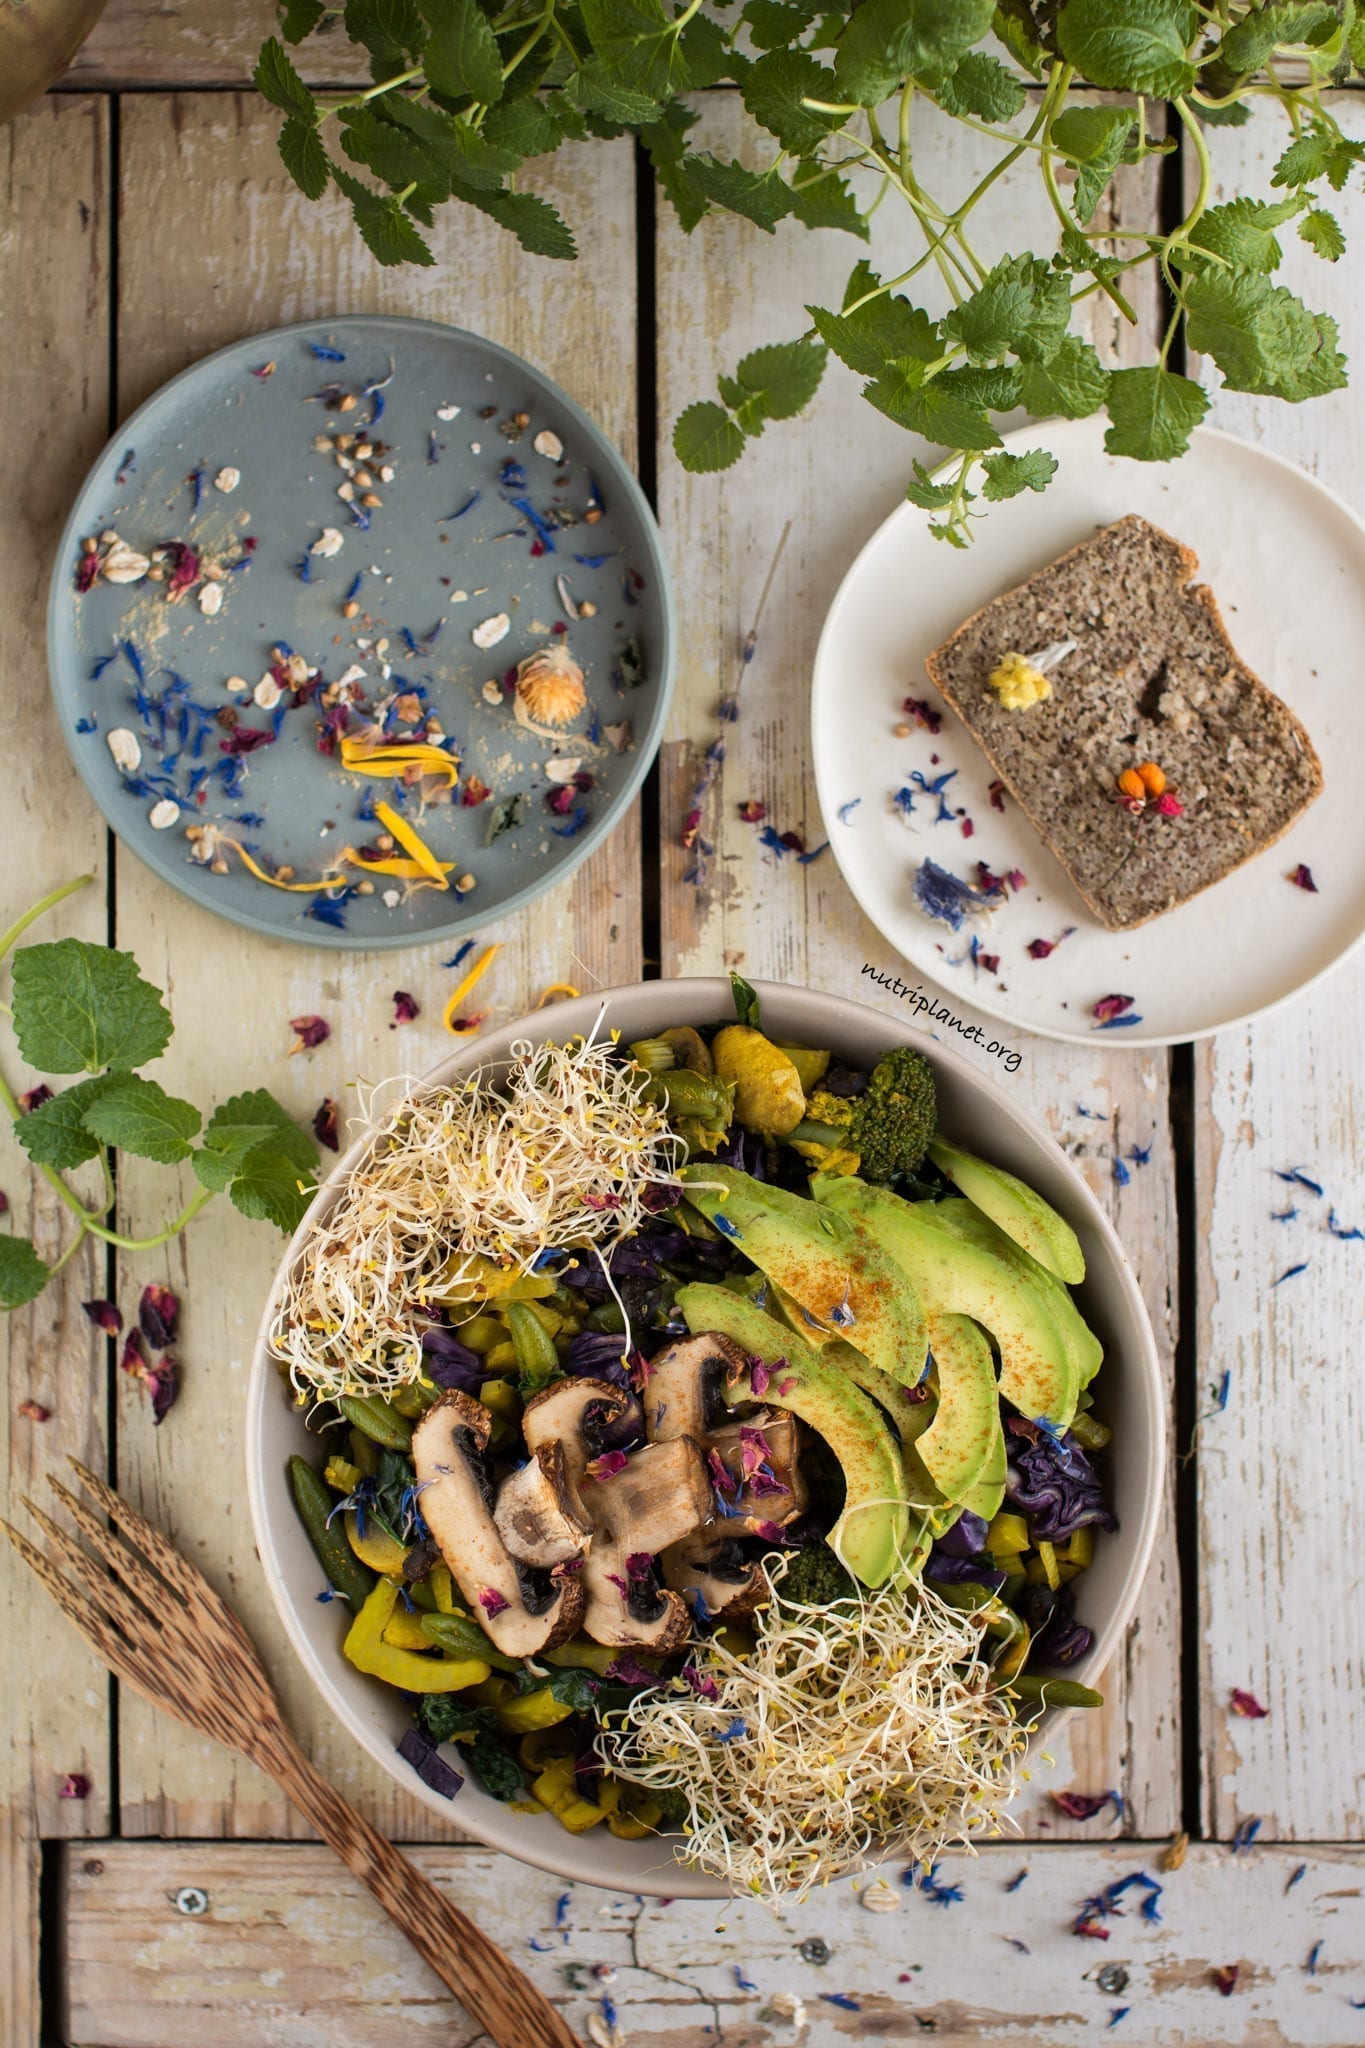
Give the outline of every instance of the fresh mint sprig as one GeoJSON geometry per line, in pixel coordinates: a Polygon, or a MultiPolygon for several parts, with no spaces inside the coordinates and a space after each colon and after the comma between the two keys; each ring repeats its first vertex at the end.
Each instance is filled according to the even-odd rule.
{"type": "Polygon", "coordinates": [[[941,515],[933,530],[959,546],[969,537],[974,505],[1045,487],[1046,451],[1002,458],[1000,418],[1021,408],[1037,419],[1107,413],[1110,452],[1160,462],[1182,453],[1209,403],[1203,389],[1170,365],[1180,335],[1215,363],[1227,388],[1298,401],[1345,384],[1335,322],[1271,281],[1290,228],[1328,264],[1340,260],[1346,241],[1327,196],[1344,188],[1365,154],[1341,129],[1323,93],[1365,72],[1365,17],[1357,0],[855,0],[745,0],[723,21],[665,0],[284,0],[280,38],[264,44],[255,83],[285,117],[279,147],[292,178],[311,199],[335,185],[350,202],[359,231],[381,264],[435,261],[423,234],[438,206],[458,200],[501,222],[532,253],[563,259],[577,254],[571,227],[523,182],[560,147],[630,133],[639,138],[685,230],[714,210],[733,211],[769,234],[786,217],[868,240],[870,212],[886,198],[905,209],[906,264],[886,280],[859,262],[838,308],[810,307],[807,333],[758,349],[683,412],[673,431],[678,459],[694,472],[728,468],[769,423],[797,415],[813,398],[831,352],[864,381],[864,394],[883,416],[947,452],[928,483],[917,471],[908,495],[941,515]],[[1175,147],[1167,128],[1183,132],[1199,173],[1186,217],[1168,234],[1094,225],[1118,170],[1175,147]],[[1154,363],[1111,372],[1069,325],[1076,305],[1100,292],[1132,322],[1131,273],[1157,267],[1171,315],[1154,363]],[[1289,130],[1267,194],[1214,203],[1206,127],[1245,121],[1256,98],[1279,103],[1289,130]],[[970,238],[1003,172],[1026,160],[1037,169],[1057,228],[1057,247],[983,263],[970,238]],[[998,156],[967,196],[951,208],[925,187],[916,154],[917,118],[926,104],[1000,145],[998,156]],[[757,168],[692,148],[689,92],[732,83],[769,150],[757,168]],[[372,86],[321,100],[305,84],[284,45],[338,27],[369,56],[372,86]],[[914,280],[932,265],[952,306],[939,318],[914,303],[914,280]],[[1086,104],[1093,87],[1129,95],[1131,105],[1086,104]]]}
{"type": "MultiPolygon", "coordinates": [[[[73,939],[21,948],[14,956],[11,1017],[18,1050],[29,1067],[48,1076],[84,1076],[27,1110],[0,1073],[0,1105],[11,1115],[19,1142],[76,1220],[76,1232],[55,1265],[43,1261],[28,1238],[0,1233],[0,1307],[12,1308],[34,1299],[87,1236],[124,1251],[152,1250],[180,1233],[219,1191],[243,1213],[293,1231],[315,1187],[317,1156],[315,1145],[265,1089],[252,1090],[218,1107],[205,1126],[199,1109],[135,1070],[163,1054],[174,1028],[161,993],[141,976],[132,955],[73,939]],[[120,1152],[168,1165],[189,1160],[200,1186],[179,1214],[156,1234],[132,1238],[110,1226],[116,1193],[111,1154],[120,1152]],[[67,1184],[64,1174],[95,1159],[104,1171],[103,1199],[90,1206],[67,1184]]],[[[85,876],[52,891],[0,936],[0,962],[35,920],[92,879],[85,876]]]]}

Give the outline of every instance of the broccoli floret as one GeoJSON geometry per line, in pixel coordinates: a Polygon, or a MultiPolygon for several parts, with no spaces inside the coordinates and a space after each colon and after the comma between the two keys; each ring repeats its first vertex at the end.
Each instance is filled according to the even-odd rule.
{"type": "Polygon", "coordinates": [[[809,1101],[807,1117],[788,1135],[806,1157],[827,1171],[858,1171],[869,1181],[881,1184],[919,1169],[936,1128],[936,1091],[932,1069],[922,1053],[902,1046],[887,1052],[873,1070],[865,1092],[849,1099],[818,1090],[809,1101]]]}
{"type": "Polygon", "coordinates": [[[831,1547],[821,1540],[804,1546],[789,1558],[786,1571],[778,1583],[777,1590],[781,1599],[804,1605],[820,1606],[859,1596],[860,1588],[831,1547]]]}
{"type": "Polygon", "coordinates": [[[686,1793],[681,1786],[661,1786],[649,1785],[646,1796],[654,1801],[661,1810],[661,1826],[673,1830],[682,1830],[687,1827],[690,1817],[690,1802],[686,1793]]]}

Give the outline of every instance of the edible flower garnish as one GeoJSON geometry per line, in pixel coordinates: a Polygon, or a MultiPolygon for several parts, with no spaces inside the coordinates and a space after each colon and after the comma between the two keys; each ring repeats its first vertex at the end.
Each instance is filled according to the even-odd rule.
{"type": "Polygon", "coordinates": [[[105,1299],[82,1302],[83,1310],[90,1322],[110,1336],[117,1336],[122,1328],[122,1317],[115,1302],[105,1299]]]}
{"type": "Polygon", "coordinates": [[[339,747],[343,767],[351,772],[382,779],[407,779],[411,772],[442,777],[451,789],[458,783],[459,757],[446,749],[427,742],[413,740],[387,745],[376,745],[371,739],[342,734],[339,747]]]}
{"type": "Polygon", "coordinates": [[[1075,639],[1064,639],[1052,643],[1032,655],[1025,655],[1016,650],[1007,650],[989,677],[989,685],[996,693],[1003,709],[1011,711],[1025,709],[1050,697],[1052,690],[1049,672],[1077,648],[1075,639]]]}
{"type": "Polygon", "coordinates": [[[330,1036],[330,1026],[322,1017],[315,1015],[304,1015],[290,1020],[290,1027],[294,1034],[294,1040],[289,1050],[290,1057],[302,1051],[314,1049],[330,1036]]]}
{"type": "Polygon", "coordinates": [[[1256,1719],[1267,1718],[1269,1711],[1255,1696],[1245,1689],[1235,1687],[1231,1689],[1230,1702],[1232,1712],[1241,1718],[1256,1719]]]}
{"type": "Polygon", "coordinates": [[[139,1305],[139,1328],[149,1344],[157,1350],[164,1349],[176,1337],[180,1307],[179,1299],[170,1288],[162,1284],[151,1283],[144,1288],[139,1305]]]}
{"type": "Polygon", "coordinates": [[[1294,885],[1307,893],[1319,893],[1311,870],[1305,863],[1300,863],[1288,873],[1287,878],[1294,885]]]}
{"type": "Polygon", "coordinates": [[[462,1035],[468,1028],[469,1020],[462,1020],[461,1007],[466,997],[488,969],[501,947],[502,942],[496,942],[485,949],[448,998],[443,1011],[443,1022],[445,1029],[455,1035],[462,1035]],[[456,1030],[462,1023],[463,1029],[456,1030]]]}
{"type": "Polygon", "coordinates": [[[915,899],[926,915],[949,926],[954,931],[960,930],[966,917],[990,906],[989,898],[975,890],[967,883],[926,857],[919,865],[913,887],[915,899]]]}
{"type": "Polygon", "coordinates": [[[1118,800],[1122,808],[1139,817],[1150,809],[1160,816],[1170,818],[1183,815],[1184,807],[1176,793],[1169,788],[1164,770],[1156,763],[1147,760],[1135,768],[1124,769],[1117,777],[1118,800]]]}
{"type": "Polygon", "coordinates": [[[375,817],[407,852],[418,865],[432,885],[442,890],[448,890],[450,886],[446,878],[453,864],[442,864],[414,829],[386,803],[381,801],[375,805],[375,817]]]}
{"type": "Polygon", "coordinates": [[[315,1112],[312,1122],[312,1129],[319,1143],[335,1153],[339,1150],[338,1125],[338,1108],[335,1099],[326,1096],[315,1112]]]}
{"type": "Polygon", "coordinates": [[[408,992],[400,989],[393,992],[394,1016],[390,1029],[414,1020],[420,1015],[420,1006],[416,998],[408,992]]]}

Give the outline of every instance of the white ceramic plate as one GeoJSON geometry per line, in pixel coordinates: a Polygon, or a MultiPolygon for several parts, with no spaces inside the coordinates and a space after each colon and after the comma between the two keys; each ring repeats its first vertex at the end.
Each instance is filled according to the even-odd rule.
{"type": "MultiPolygon", "coordinates": [[[[759,984],[765,1026],[781,1039],[833,1048],[843,1060],[869,1067],[892,1044],[918,1044],[934,1064],[943,1131],[1025,1179],[1069,1218],[1082,1241],[1088,1276],[1077,1296],[1083,1313],[1104,1344],[1106,1361],[1095,1384],[1096,1412],[1115,1432],[1106,1477],[1119,1528],[1097,1545],[1095,1563],[1078,1584],[1078,1617],[1095,1631],[1096,1642],[1066,1675],[1101,1686],[1133,1612],[1155,1540],[1165,1468],[1165,1403],[1154,1339],[1131,1265],[1095,1196],[1057,1144],[998,1086],[951,1049],[929,1041],[911,1024],[818,992],[759,984]]],[[[292,1502],[286,1468],[291,1453],[318,1454],[268,1352],[267,1335],[282,1282],[308,1236],[326,1214],[370,1141],[362,1136],[336,1164],[283,1257],[262,1322],[247,1392],[247,1482],[253,1529],[266,1580],[291,1642],[330,1712],[387,1772],[436,1816],[533,1866],[576,1880],[654,1896],[723,1897],[724,1884],[673,1862],[670,1839],[618,1840],[604,1830],[573,1837],[551,1818],[512,1813],[469,1779],[453,1805],[425,1786],[395,1748],[410,1720],[406,1696],[358,1672],[340,1654],[346,1619],[340,1602],[319,1603],[322,1572],[292,1502]]],[[[425,1078],[433,1085],[505,1059],[513,1042],[551,1029],[559,1041],[591,1027],[600,1011],[627,1041],[680,1023],[707,1024],[732,1016],[730,984],[718,978],[652,982],[576,999],[504,1026],[452,1056],[425,1078]]],[[[1038,1723],[1037,1745],[1045,1750],[1067,1710],[1048,1709],[1038,1723]]]]}
{"type": "Polygon", "coordinates": [[[1046,446],[1060,464],[1049,490],[987,508],[970,548],[959,552],[930,537],[925,513],[902,503],[856,557],[830,609],[816,656],[812,698],[813,759],[827,836],[852,893],[894,951],[963,1002],[1022,1029],[1080,1042],[1097,1035],[1091,1006],[1108,993],[1131,994],[1141,1023],[1102,1034],[1127,1045],[1161,1045],[1214,1033],[1288,1001],[1343,961],[1365,933],[1365,727],[1360,695],[1365,629],[1365,522],[1300,468],[1236,438],[1203,428],[1177,464],[1145,465],[1105,454],[1100,422],[1031,426],[1007,437],[1007,447],[1046,446]],[[991,766],[925,678],[923,657],[972,612],[1105,524],[1140,512],[1194,549],[1241,656],[1301,717],[1324,765],[1326,790],[1281,841],[1187,904],[1131,933],[1106,933],[1012,800],[1003,814],[990,806],[991,766]],[[957,936],[916,908],[911,883],[924,855],[972,882],[979,859],[997,874],[1019,868],[1028,885],[977,928],[982,949],[1000,960],[994,973],[971,960],[969,927],[957,936]],[[944,797],[975,826],[967,840],[960,818],[934,823],[935,800],[920,798],[906,821],[891,800],[916,769],[928,780],[957,769],[944,797]],[[928,700],[945,714],[937,737],[916,724],[908,740],[893,737],[906,695],[928,700]],[[1075,931],[1045,960],[1028,956],[1033,939],[1055,940],[1069,926],[1075,931]],[[1319,894],[1309,894],[1286,878],[1301,862],[1311,869],[1319,894]]]}

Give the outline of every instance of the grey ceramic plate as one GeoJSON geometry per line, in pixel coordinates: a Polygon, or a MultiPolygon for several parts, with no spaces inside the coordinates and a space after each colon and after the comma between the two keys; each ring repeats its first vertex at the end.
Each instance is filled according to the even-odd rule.
{"type": "Polygon", "coordinates": [[[656,524],[624,459],[579,407],[531,365],[488,340],[432,321],[357,317],[297,324],[232,344],[172,380],[126,423],[95,465],[77,500],[55,565],[49,609],[49,661],[59,718],[82,778],[118,836],[170,885],[245,927],[308,943],[356,950],[444,940],[520,907],[562,879],[604,839],[634,797],[659,745],[673,677],[675,634],[671,588],[656,524]],[[436,855],[476,881],[466,897],[374,877],[372,893],[334,900],[270,888],[228,851],[226,874],[193,862],[186,828],[213,823],[243,842],[262,866],[319,878],[342,847],[374,846],[372,807],[402,785],[351,775],[318,747],[323,710],[315,695],[264,709],[252,696],[280,645],[303,657],[327,686],[359,667],[367,707],[404,697],[402,732],[428,710],[458,747],[462,791],[475,775],[493,794],[475,807],[400,799],[405,816],[436,855]],[[166,580],[76,587],[83,540],[113,529],[141,555],[176,540],[224,571],[217,614],[201,610],[202,579],[171,603],[166,580]],[[587,676],[588,708],[563,738],[550,742],[516,723],[505,685],[522,656],[563,639],[587,676]],[[366,433],[373,507],[338,498],[347,476],[318,436],[366,433]],[[545,764],[578,756],[593,785],[556,813],[545,764]],[[122,774],[107,742],[113,729],[131,731],[142,753],[136,773],[122,774]],[[487,844],[496,806],[520,793],[523,820],[487,844]],[[481,650],[473,629],[500,612],[511,619],[505,638],[481,650]],[[335,554],[309,552],[328,527],[342,536],[335,554]],[[154,829],[153,806],[173,797],[174,822],[154,829]],[[244,731],[275,735],[237,756],[244,731]],[[216,487],[224,468],[241,473],[231,492],[216,487]],[[496,705],[484,700],[489,682],[505,686],[496,705]]]}

